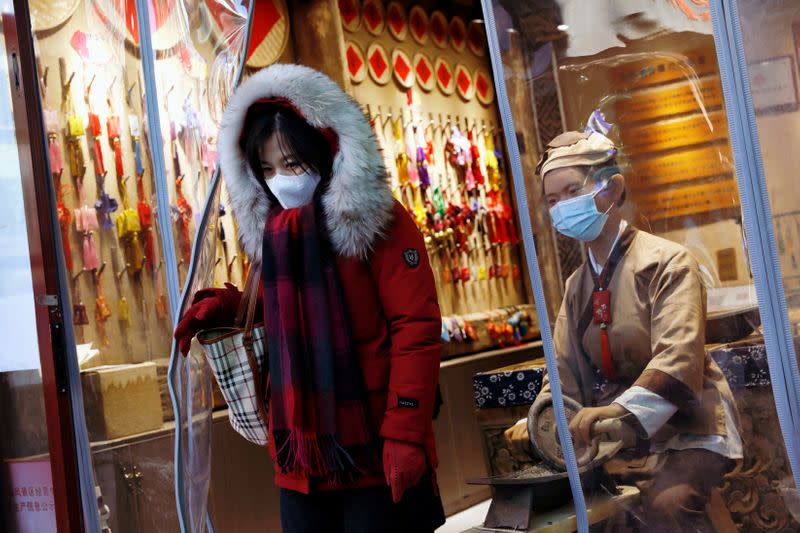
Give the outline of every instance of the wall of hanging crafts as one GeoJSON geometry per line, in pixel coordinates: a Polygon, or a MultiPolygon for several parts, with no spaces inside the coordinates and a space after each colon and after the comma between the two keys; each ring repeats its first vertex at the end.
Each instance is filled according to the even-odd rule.
{"type": "MultiPolygon", "coordinates": [[[[56,197],[56,207],[69,278],[72,316],[76,329],[82,368],[108,364],[130,363],[166,358],[172,341],[161,242],[157,224],[155,197],[142,103],[142,87],[135,43],[127,39],[125,24],[113,25],[108,12],[112,3],[32,2],[43,113],[48,137],[48,153],[56,197]]],[[[125,20],[125,13],[115,13],[114,20],[125,20]]]]}
{"type": "MultiPolygon", "coordinates": [[[[74,319],[83,367],[154,360],[167,361],[172,340],[161,239],[148,139],[134,3],[92,0],[87,2],[61,2],[51,12],[52,2],[31,2],[36,21],[44,21],[42,27],[35,27],[44,111],[65,263],[69,271],[74,319]]],[[[186,3],[161,2],[151,18],[153,44],[156,51],[156,70],[172,227],[181,280],[185,278],[197,219],[202,211],[209,181],[216,166],[216,124],[222,111],[219,89],[233,72],[234,62],[218,51],[236,30],[227,23],[218,1],[206,0],[193,13],[181,12],[186,3]]],[[[250,68],[259,68],[286,54],[288,35],[287,11],[282,0],[259,2],[259,9],[269,3],[270,31],[256,31],[248,59],[250,68]]],[[[228,281],[240,284],[246,267],[238,248],[237,229],[232,216],[221,216],[218,224],[216,286],[228,281]]],[[[219,213],[230,213],[223,190],[219,213]]]]}
{"type": "Polygon", "coordinates": [[[395,196],[404,203],[425,236],[436,278],[443,315],[461,316],[527,304],[529,300],[521,280],[519,241],[494,92],[483,26],[479,21],[467,23],[460,17],[394,1],[385,3],[380,0],[341,0],[339,5],[345,40],[345,59],[354,97],[363,103],[373,122],[390,173],[395,196]]]}

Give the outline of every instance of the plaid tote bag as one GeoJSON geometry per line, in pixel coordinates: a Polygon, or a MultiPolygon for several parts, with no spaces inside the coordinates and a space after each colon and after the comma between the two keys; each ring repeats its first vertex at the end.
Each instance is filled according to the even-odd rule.
{"type": "Polygon", "coordinates": [[[249,441],[259,445],[266,445],[268,440],[267,413],[265,398],[267,366],[266,355],[266,332],[263,324],[254,325],[255,310],[257,305],[260,268],[253,266],[248,276],[234,327],[215,328],[201,331],[197,336],[197,341],[201,344],[222,394],[228,405],[230,422],[235,431],[249,441]]]}

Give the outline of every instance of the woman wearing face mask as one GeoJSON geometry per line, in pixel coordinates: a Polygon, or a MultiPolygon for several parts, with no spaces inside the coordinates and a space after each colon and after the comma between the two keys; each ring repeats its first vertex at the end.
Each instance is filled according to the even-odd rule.
{"type": "MultiPolygon", "coordinates": [[[[268,374],[269,451],[275,464],[275,482],[281,489],[281,517],[284,532],[431,532],[445,521],[434,474],[437,463],[432,423],[441,352],[440,341],[441,321],[435,286],[423,239],[409,215],[393,198],[373,130],[359,106],[329,78],[304,66],[276,64],[257,73],[239,86],[226,109],[219,137],[221,168],[239,226],[241,244],[255,265],[262,264],[262,297],[267,334],[268,374]]],[[[242,293],[231,286],[200,291],[174,333],[184,355],[197,332],[208,327],[232,325],[242,293]]]]}
{"type": "MultiPolygon", "coordinates": [[[[590,444],[594,422],[620,417],[635,430],[640,441],[636,449],[624,450],[607,464],[608,471],[627,483],[635,483],[641,490],[647,531],[710,531],[703,507],[733,461],[742,458],[742,445],[738,430],[735,404],[724,375],[705,350],[706,297],[697,262],[681,245],[635,229],[623,219],[619,210],[625,199],[625,180],[615,161],[617,151],[612,141],[598,133],[567,132],[555,138],[548,146],[538,168],[555,230],[586,243],[587,259],[566,282],[564,299],[554,329],[554,344],[563,394],[584,406],[570,422],[569,429],[578,448],[590,444]]],[[[517,453],[529,446],[526,419],[507,431],[505,436],[517,453]]],[[[534,408],[551,398],[547,377],[534,408]]]]}

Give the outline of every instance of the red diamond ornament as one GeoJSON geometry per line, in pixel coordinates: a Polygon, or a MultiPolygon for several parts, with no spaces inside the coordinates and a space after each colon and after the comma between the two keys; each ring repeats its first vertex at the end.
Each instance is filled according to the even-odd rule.
{"type": "Polygon", "coordinates": [[[431,16],[430,23],[430,32],[435,45],[441,48],[445,48],[447,43],[447,21],[443,12],[439,11],[435,11],[431,16]]]}
{"type": "Polygon", "coordinates": [[[415,80],[415,75],[412,62],[408,55],[402,50],[398,48],[392,52],[392,62],[395,76],[400,84],[407,89],[413,87],[415,80]]]}
{"type": "Polygon", "coordinates": [[[438,72],[437,70],[437,75],[443,86],[449,86],[451,79],[451,73],[447,67],[444,63],[439,66],[438,72]]]}
{"type": "Polygon", "coordinates": [[[277,8],[271,0],[266,2],[258,2],[253,13],[253,19],[251,29],[250,43],[247,55],[248,59],[258,48],[271,32],[276,24],[281,20],[281,15],[277,8]]]}
{"type": "Polygon", "coordinates": [[[410,12],[409,21],[410,30],[415,41],[422,45],[426,44],[428,37],[428,33],[429,19],[427,14],[421,6],[413,6],[410,12]]]}
{"type": "Polygon", "coordinates": [[[486,70],[479,68],[474,73],[473,77],[476,91],[476,95],[479,102],[484,105],[490,105],[493,101],[495,96],[491,76],[486,70]]]}
{"type": "Polygon", "coordinates": [[[430,78],[432,73],[430,69],[428,64],[424,61],[418,61],[416,68],[416,72],[417,76],[421,79],[423,83],[427,83],[430,78]]]}
{"type": "Polygon", "coordinates": [[[384,85],[390,81],[392,74],[392,69],[390,61],[383,46],[374,41],[367,50],[367,61],[369,66],[368,71],[371,78],[379,85],[384,85]]]}
{"type": "Polygon", "coordinates": [[[413,59],[414,68],[417,85],[422,89],[427,92],[431,91],[435,87],[436,81],[434,75],[433,67],[428,57],[423,52],[418,52],[413,59]]]}
{"type": "Polygon", "coordinates": [[[358,11],[355,5],[354,0],[339,0],[338,5],[341,17],[346,26],[351,25],[358,15],[358,11]]]}
{"type": "Polygon", "coordinates": [[[461,52],[464,50],[466,43],[466,26],[462,18],[456,16],[451,21],[449,31],[452,45],[456,51],[461,52]]]}
{"type": "Polygon", "coordinates": [[[351,46],[348,48],[346,56],[347,56],[348,69],[352,77],[355,77],[359,72],[363,66],[363,62],[361,58],[354,48],[351,46]]]}
{"type": "Polygon", "coordinates": [[[462,70],[458,74],[457,83],[462,93],[467,94],[471,87],[472,82],[466,72],[462,70]]]}
{"type": "Polygon", "coordinates": [[[402,56],[398,55],[395,61],[395,68],[400,77],[405,81],[408,77],[409,72],[410,74],[410,67],[402,56]]]}
{"type": "Polygon", "coordinates": [[[482,74],[478,74],[476,82],[476,89],[479,94],[483,97],[485,97],[488,91],[489,87],[485,79],[482,74]]]}
{"type": "Polygon", "coordinates": [[[366,0],[363,5],[363,19],[368,31],[373,35],[378,35],[382,33],[384,28],[384,14],[383,7],[379,0],[366,0]]]}
{"type": "Polygon", "coordinates": [[[375,73],[379,78],[382,77],[387,67],[384,59],[380,52],[375,50],[369,60],[375,73]]]}
{"type": "Polygon", "coordinates": [[[468,45],[473,54],[480,57],[484,56],[485,53],[484,48],[484,29],[482,24],[474,21],[470,23],[467,33],[468,45]]]}
{"type": "Polygon", "coordinates": [[[387,16],[387,20],[392,34],[396,39],[401,41],[405,39],[407,32],[407,24],[406,15],[403,7],[398,2],[391,2],[388,7],[387,16]]]}

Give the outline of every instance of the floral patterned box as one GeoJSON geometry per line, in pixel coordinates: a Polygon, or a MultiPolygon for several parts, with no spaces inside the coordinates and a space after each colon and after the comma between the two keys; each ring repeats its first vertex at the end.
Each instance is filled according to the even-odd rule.
{"type": "Polygon", "coordinates": [[[762,339],[759,338],[717,347],[710,350],[710,354],[719,366],[726,378],[730,387],[734,391],[741,389],[767,386],[771,384],[767,361],[766,348],[762,339]]]}
{"type": "Polygon", "coordinates": [[[475,401],[478,408],[489,408],[519,406],[532,404],[541,389],[545,366],[544,359],[513,365],[486,372],[474,374],[473,383],[475,401]]]}

